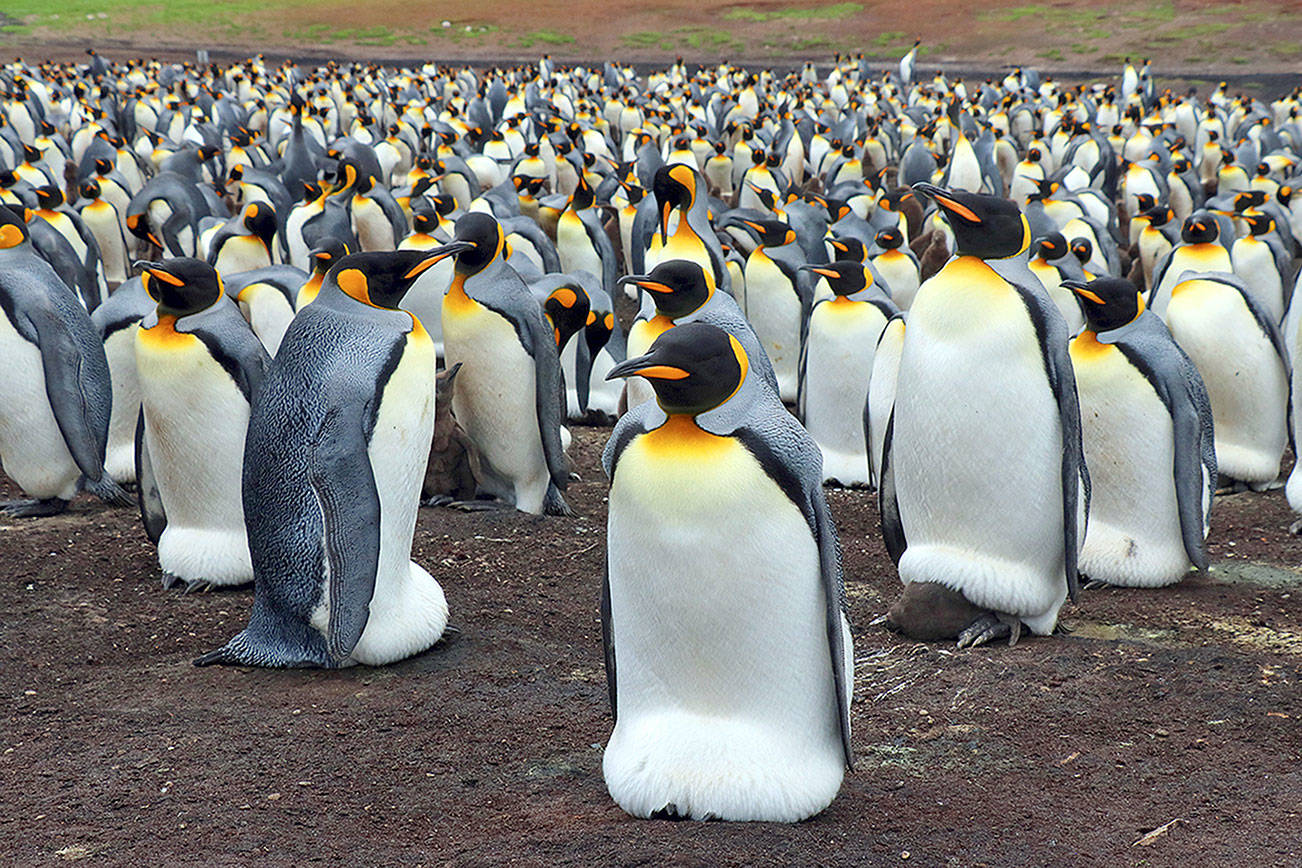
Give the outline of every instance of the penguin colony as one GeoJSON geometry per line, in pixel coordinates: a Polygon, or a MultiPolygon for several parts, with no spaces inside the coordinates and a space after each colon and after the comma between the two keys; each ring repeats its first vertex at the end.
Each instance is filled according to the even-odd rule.
{"type": "MultiPolygon", "coordinates": [[[[567,515],[569,424],[615,424],[603,457],[610,484],[606,574],[599,593],[613,730],[603,763],[610,795],[633,816],[797,821],[829,805],[849,767],[853,654],[837,537],[823,484],[877,490],[884,538],[904,584],[888,622],[912,638],[970,645],[1051,632],[1082,581],[1154,588],[1208,568],[1205,540],[1215,491],[1281,487],[1281,460],[1299,425],[1290,404],[1302,321],[1295,272],[1302,230],[1302,89],[1269,103],[1238,95],[1158,92],[1146,61],[1114,81],[1067,87],[1025,68],[985,82],[916,78],[915,51],[881,75],[860,57],[784,75],[729,66],[690,70],[681,62],[642,78],[622,66],[493,69],[268,66],[260,57],[227,67],[136,61],[4,66],[0,187],[0,460],[29,499],[2,505],[15,517],[58,514],[81,489],[123,506],[133,493],[167,587],[255,586],[247,628],[195,662],[276,667],[382,665],[431,648],[449,623],[443,588],[409,556],[419,504],[567,515]]],[[[1288,503],[1302,513],[1302,474],[1286,480],[1288,503]]]]}

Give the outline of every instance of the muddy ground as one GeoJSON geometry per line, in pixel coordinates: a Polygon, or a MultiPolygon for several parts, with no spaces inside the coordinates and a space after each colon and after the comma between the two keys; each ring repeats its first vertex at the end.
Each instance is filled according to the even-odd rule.
{"type": "Polygon", "coordinates": [[[1216,503],[1212,536],[1215,570],[1160,591],[1094,590],[1063,612],[1070,635],[968,651],[904,641],[877,624],[899,586],[880,540],[873,498],[861,491],[830,494],[844,546],[856,650],[855,769],[828,811],[800,825],[647,822],[629,819],[609,800],[600,774],[601,747],[610,729],[602,669],[598,610],[606,487],[597,463],[606,430],[578,429],[573,450],[583,480],[570,488],[576,520],[421,509],[414,555],[445,587],[456,632],[420,657],[387,668],[300,672],[193,667],[189,661],[242,628],[252,599],[248,589],[186,596],[160,590],[158,565],[133,513],[80,498],[63,518],[0,522],[0,793],[0,864],[38,865],[85,859],[88,864],[724,865],[746,864],[980,866],[1299,865],[1302,845],[1302,542],[1287,535],[1290,514],[1280,492],[1230,496],[1216,503]]]}

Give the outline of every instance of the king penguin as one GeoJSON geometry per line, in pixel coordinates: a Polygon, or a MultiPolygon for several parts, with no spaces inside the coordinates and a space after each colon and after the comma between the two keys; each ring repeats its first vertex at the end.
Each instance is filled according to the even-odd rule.
{"type": "Polygon", "coordinates": [[[614,800],[631,816],[796,822],[822,811],[835,797],[851,759],[849,710],[853,687],[853,656],[835,528],[822,490],[819,450],[762,379],[746,378],[750,360],[736,337],[699,321],[679,326],[659,336],[649,352],[614,367],[611,377],[642,376],[652,383],[657,396],[622,417],[606,447],[602,464],[611,481],[602,617],[608,687],[614,727],[603,758],[603,776],[614,800]]]}
{"type": "Polygon", "coordinates": [[[1080,572],[1094,581],[1130,587],[1159,587],[1177,582],[1194,566],[1207,570],[1206,538],[1217,475],[1211,405],[1201,375],[1158,317],[1146,309],[1140,293],[1128,279],[1104,278],[1090,282],[1068,281],[1063,284],[1081,298],[1087,327],[1069,346],[1080,398],[1084,454],[1092,486],[1086,535],[1080,551],[1080,572]]]}
{"type": "Polygon", "coordinates": [[[112,398],[110,374],[102,342],[79,298],[33,250],[25,224],[9,208],[0,207],[0,357],[5,360],[6,374],[0,381],[0,464],[8,477],[33,499],[0,502],[0,510],[14,517],[42,517],[60,514],[77,493],[82,476],[92,483],[104,478],[105,453],[112,398]]]}
{"type": "Polygon", "coordinates": [[[141,400],[135,355],[135,339],[140,321],[156,309],[156,303],[145,291],[141,277],[133,277],[121,284],[90,316],[103,342],[112,384],[112,404],[109,422],[105,469],[111,478],[119,484],[136,483],[135,439],[141,400]]]}
{"type": "Polygon", "coordinates": [[[157,540],[164,589],[182,581],[188,590],[245,584],[253,579],[241,499],[240,473],[251,406],[270,360],[263,346],[224,291],[220,277],[213,267],[198,259],[176,258],[144,265],[142,285],[158,306],[142,319],[135,338],[135,356],[141,399],[141,421],[137,436],[137,472],[141,492],[158,491],[159,503],[147,496],[140,498],[145,525],[151,536],[161,527],[157,540]]]}
{"type": "Polygon", "coordinates": [[[412,538],[433,431],[435,394],[433,344],[417,319],[397,307],[405,291],[422,272],[458,248],[451,245],[437,250],[355,254],[341,258],[330,271],[317,298],[295,317],[254,405],[246,446],[244,490],[245,517],[255,576],[255,598],[248,626],[226,645],[195,660],[197,666],[218,663],[275,667],[337,667],[355,664],[382,665],[421,652],[437,642],[447,625],[448,609],[441,586],[410,558],[412,538]]]}
{"type": "Polygon", "coordinates": [[[460,218],[455,229],[458,248],[452,281],[443,301],[442,320],[446,366],[463,363],[454,397],[454,415],[480,451],[483,467],[482,491],[527,513],[570,514],[562,493],[568,483],[569,463],[560,443],[563,420],[562,376],[555,338],[527,285],[504,260],[505,238],[496,219],[475,211],[460,218]]]}
{"type": "Polygon", "coordinates": [[[1088,479],[1082,455],[1078,398],[1067,348],[1067,323],[1026,265],[1031,233],[1025,217],[1012,201],[942,189],[925,183],[914,186],[937,202],[954,232],[957,255],[921,287],[910,310],[900,361],[894,410],[887,428],[879,492],[884,536],[906,588],[888,615],[898,629],[916,639],[958,638],[960,648],[1005,637],[1015,643],[1024,625],[1041,636],[1053,632],[1061,604],[1076,593],[1078,552],[1088,506],[1088,479]]]}

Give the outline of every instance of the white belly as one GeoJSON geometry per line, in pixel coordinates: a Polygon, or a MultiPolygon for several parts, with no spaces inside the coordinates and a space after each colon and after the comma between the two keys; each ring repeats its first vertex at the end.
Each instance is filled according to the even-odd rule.
{"type": "Polygon", "coordinates": [[[557,249],[562,271],[568,273],[582,270],[599,277],[603,274],[601,260],[589,238],[585,228],[578,217],[567,211],[562,214],[557,224],[557,249]]]}
{"type": "Polygon", "coordinates": [[[1234,245],[1232,260],[1235,275],[1243,281],[1255,300],[1263,306],[1273,322],[1277,324],[1284,320],[1285,304],[1282,281],[1270,247],[1264,243],[1244,239],[1234,245]]]}
{"type": "Polygon", "coordinates": [[[1081,406],[1084,453],[1093,486],[1087,533],[1080,552],[1080,571],[1089,578],[1123,586],[1153,587],[1176,583],[1192,567],[1183,546],[1173,472],[1174,432],[1170,414],[1147,380],[1118,349],[1090,341],[1074,342],[1072,354],[1081,406]]]}
{"type": "Polygon", "coordinates": [[[1062,431],[1057,407],[1047,383],[1036,333],[1020,297],[980,262],[959,257],[922,286],[912,308],[904,340],[898,380],[892,457],[900,511],[908,546],[898,567],[903,581],[932,581],[959,590],[975,605],[1019,616],[1035,633],[1050,633],[1065,595],[1061,462],[1062,431]]]}
{"type": "Polygon", "coordinates": [[[350,659],[366,665],[383,665],[423,651],[438,641],[447,623],[448,609],[441,586],[421,567],[410,560],[421,485],[432,439],[436,389],[430,373],[435,365],[433,346],[426,335],[415,333],[407,337],[407,349],[384,390],[368,451],[380,502],[380,553],[369,619],[350,659]]]}
{"type": "Polygon", "coordinates": [[[518,510],[540,514],[550,479],[542,447],[535,398],[536,378],[534,362],[524,349],[509,321],[475,302],[472,307],[454,306],[445,299],[443,314],[445,359],[448,368],[462,362],[453,399],[453,412],[494,472],[511,485],[518,510]]]}
{"type": "Polygon", "coordinates": [[[772,363],[778,382],[780,395],[783,401],[792,401],[796,398],[801,325],[801,302],[790,281],[767,256],[751,256],[745,270],[745,293],[746,315],[772,363]]]}
{"type": "Polygon", "coordinates": [[[904,321],[896,319],[887,325],[875,352],[867,400],[868,407],[871,483],[875,487],[881,483],[879,477],[886,430],[896,397],[896,384],[905,328],[904,321]]]}
{"type": "Polygon", "coordinates": [[[823,479],[846,485],[867,485],[870,480],[863,421],[875,350],[886,319],[879,309],[866,302],[832,301],[818,305],[811,316],[803,393],[805,427],[818,444],[823,456],[823,479]]]}
{"type": "Polygon", "coordinates": [[[214,265],[217,271],[223,275],[231,275],[266,267],[272,264],[268,251],[260,239],[254,236],[237,236],[227,239],[222,245],[214,265]]]}
{"type": "Polygon", "coordinates": [[[163,570],[185,580],[204,580],[217,584],[230,585],[251,582],[253,573],[245,531],[241,494],[244,443],[250,412],[249,404],[234,381],[214,359],[200,339],[180,333],[162,338],[151,336],[151,331],[139,330],[136,340],[136,358],[145,424],[145,440],[168,522],[159,543],[159,563],[163,570]]]}
{"type": "Polygon", "coordinates": [[[1206,385],[1213,411],[1218,469],[1223,476],[1251,483],[1266,484],[1276,479],[1287,440],[1285,416],[1288,398],[1288,380],[1285,367],[1235,289],[1212,281],[1186,281],[1172,296],[1164,317],[1175,339],[1195,363],[1206,385]]]}
{"type": "Polygon", "coordinates": [[[4,360],[5,376],[0,378],[0,464],[7,475],[29,496],[41,500],[55,498],[70,500],[75,496],[81,474],[65,443],[49,404],[40,350],[20,336],[4,313],[0,311],[0,357],[4,360]]]}
{"type": "Polygon", "coordinates": [[[109,424],[105,468],[113,480],[121,484],[132,483],[136,481],[135,456],[135,437],[141,401],[140,389],[136,371],[135,340],[138,325],[132,325],[115,331],[105,342],[105,350],[110,372],[113,398],[109,424]]]}
{"type": "Polygon", "coordinates": [[[920,277],[918,268],[910,258],[900,252],[880,254],[872,263],[887,286],[891,298],[901,310],[906,310],[910,307],[920,285],[920,277]]]}
{"type": "Polygon", "coordinates": [[[270,356],[275,356],[286,331],[295,314],[294,309],[284,294],[276,287],[263,283],[254,283],[240,292],[238,301],[241,312],[270,356]]]}
{"type": "Polygon", "coordinates": [[[111,205],[103,201],[99,201],[84,208],[80,214],[99,247],[105,276],[109,281],[122,282],[127,279],[129,263],[117,213],[111,205]]]}
{"type": "Polygon", "coordinates": [[[803,516],[736,441],[680,455],[664,455],[640,438],[623,453],[611,488],[608,527],[611,600],[618,679],[618,720],[604,754],[603,773],[612,797],[630,814],[643,817],[672,803],[681,813],[732,819],[799,820],[824,808],[836,794],[843,774],[831,663],[829,658],[817,548],[803,516]]]}

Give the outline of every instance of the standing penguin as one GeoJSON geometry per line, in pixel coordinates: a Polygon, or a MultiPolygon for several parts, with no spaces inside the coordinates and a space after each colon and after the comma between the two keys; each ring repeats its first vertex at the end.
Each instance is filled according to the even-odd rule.
{"type": "Polygon", "coordinates": [[[135,356],[141,399],[142,427],[138,429],[137,462],[140,490],[147,492],[157,487],[162,510],[147,497],[141,499],[147,529],[162,528],[157,544],[164,589],[183,581],[188,591],[214,585],[241,585],[254,579],[241,502],[240,474],[251,404],[256,397],[270,358],[237,309],[226,296],[218,272],[199,259],[178,258],[146,265],[142,277],[144,288],[157,303],[157,309],[143,318],[135,338],[135,356]]]}
{"type": "Polygon", "coordinates": [[[782,401],[794,401],[797,397],[802,336],[813,301],[813,287],[807,275],[798,270],[805,262],[805,256],[797,243],[795,233],[788,224],[775,220],[743,220],[739,222],[752,233],[758,243],[747,259],[744,275],[745,290],[742,308],[760,340],[777,376],[782,401]]]}
{"type": "Polygon", "coordinates": [[[109,422],[105,464],[105,471],[119,484],[136,482],[135,440],[141,400],[135,355],[135,341],[139,322],[156,308],[156,303],[145,290],[141,277],[133,277],[121,284],[90,316],[102,340],[110,372],[113,398],[109,422]]]}
{"type": "Polygon", "coordinates": [[[606,447],[602,463],[611,482],[602,618],[608,689],[615,725],[603,757],[603,775],[613,799],[632,816],[796,822],[817,813],[833,801],[851,759],[849,710],[853,687],[853,647],[846,615],[838,541],[823,492],[817,447],[762,380],[745,378],[750,360],[737,339],[706,323],[688,323],[659,336],[649,353],[615,366],[611,377],[643,376],[653,383],[656,399],[623,416],[606,447]]]}
{"type": "Polygon", "coordinates": [[[7,373],[0,381],[0,462],[6,475],[34,500],[0,502],[0,511],[15,517],[43,517],[62,513],[78,490],[81,477],[96,483],[104,477],[105,452],[112,397],[110,375],[102,341],[77,297],[33,250],[25,224],[9,208],[0,207],[0,352],[7,373]]]}
{"type": "MultiPolygon", "coordinates": [[[[688,259],[709,269],[714,286],[731,295],[731,282],[721,245],[710,224],[705,185],[698,172],[683,164],[661,166],[655,173],[652,188],[655,209],[647,213],[656,217],[659,231],[653,233],[641,267],[650,270],[662,262],[674,259],[688,259]],[[670,225],[675,216],[678,224],[671,234],[670,225]]],[[[633,243],[642,243],[636,222],[633,228],[633,243]]],[[[634,267],[639,263],[634,256],[634,267]]]]}
{"type": "Polygon", "coordinates": [[[1209,567],[1205,543],[1217,476],[1211,403],[1198,370],[1157,316],[1146,310],[1139,292],[1127,279],[1105,278],[1089,282],[1067,281],[1064,285],[1080,297],[1088,325],[1069,347],[1080,398],[1084,453],[1092,484],[1087,530],[1080,554],[1080,572],[1093,580],[1130,587],[1158,587],[1179,581],[1193,565],[1204,571],[1209,567]]]}
{"type": "Polygon", "coordinates": [[[217,663],[277,667],[381,665],[421,652],[438,641],[447,623],[448,609],[441,586],[409,556],[433,430],[435,394],[433,344],[417,319],[397,307],[413,280],[456,247],[439,250],[356,254],[342,258],[329,272],[318,297],[295,317],[254,405],[245,451],[244,506],[255,577],[255,598],[248,626],[226,645],[195,660],[197,666],[217,663]]]}
{"type": "Polygon", "coordinates": [[[906,588],[888,614],[893,625],[915,639],[957,638],[961,648],[1006,636],[1015,643],[1024,625],[1039,635],[1052,633],[1062,602],[1076,591],[1078,551],[1088,505],[1088,480],[1082,456],[1079,405],[1067,347],[1067,324],[1025,264],[1031,233],[1025,217],[1011,201],[919,184],[914,187],[934,199],[954,231],[957,256],[921,287],[910,310],[900,362],[894,411],[887,428],[880,488],[883,533],[906,588]]]}
{"type": "Polygon", "coordinates": [[[568,483],[569,464],[561,445],[563,416],[561,368],[554,335],[526,284],[504,259],[505,238],[496,219],[477,211],[461,217],[456,228],[457,251],[453,279],[443,301],[442,318],[446,365],[464,363],[454,396],[454,414],[481,452],[483,491],[528,513],[570,514],[562,493],[568,483]]]}
{"type": "Polygon", "coordinates": [[[801,268],[828,279],[833,298],[817,301],[810,315],[801,353],[799,409],[806,428],[822,452],[824,481],[847,486],[865,486],[871,481],[862,420],[875,353],[884,326],[900,310],[875,282],[872,270],[860,262],[842,261],[823,266],[805,266],[801,268]]]}

